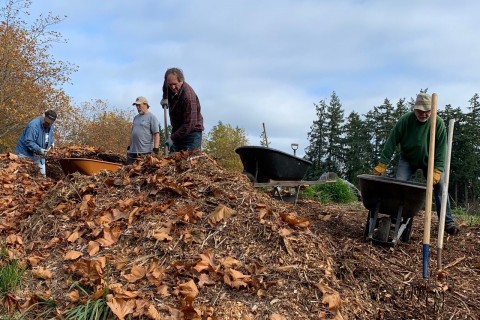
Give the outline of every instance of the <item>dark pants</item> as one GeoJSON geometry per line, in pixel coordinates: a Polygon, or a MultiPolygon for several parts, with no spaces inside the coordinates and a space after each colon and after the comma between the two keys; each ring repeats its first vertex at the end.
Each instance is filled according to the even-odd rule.
{"type": "Polygon", "coordinates": [[[127,153],[126,160],[126,164],[132,164],[137,158],[149,155],[152,153],[127,153]]]}
{"type": "Polygon", "coordinates": [[[190,150],[197,149],[195,148],[201,149],[202,136],[202,132],[200,131],[193,131],[184,138],[183,140],[174,142],[170,149],[170,153],[176,152],[184,150],[190,150]]]}
{"type": "MultiPolygon", "coordinates": [[[[425,168],[415,168],[411,166],[408,162],[402,158],[400,158],[396,174],[396,179],[403,180],[405,181],[410,179],[413,174],[419,169],[422,169],[423,175],[426,176],[426,172],[425,168]]],[[[441,209],[441,200],[443,189],[443,181],[444,174],[442,173],[440,181],[436,184],[433,187],[435,201],[437,214],[439,217],[441,209]]],[[[445,227],[451,226],[456,224],[451,214],[450,202],[447,194],[446,210],[445,221],[445,227]]]]}

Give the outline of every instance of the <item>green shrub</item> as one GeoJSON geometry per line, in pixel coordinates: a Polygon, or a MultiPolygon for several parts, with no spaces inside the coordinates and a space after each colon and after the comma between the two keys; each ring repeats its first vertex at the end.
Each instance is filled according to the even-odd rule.
{"type": "Polygon", "coordinates": [[[356,196],[350,185],[341,179],[337,179],[334,183],[328,183],[310,186],[305,189],[302,193],[303,198],[316,200],[326,204],[329,203],[348,203],[353,202],[357,200],[356,196]]]}

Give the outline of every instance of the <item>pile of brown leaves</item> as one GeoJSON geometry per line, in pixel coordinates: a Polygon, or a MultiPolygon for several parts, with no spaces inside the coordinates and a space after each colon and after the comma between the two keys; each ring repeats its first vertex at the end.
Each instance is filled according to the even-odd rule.
{"type": "MultiPolygon", "coordinates": [[[[29,172],[32,164],[10,155],[0,155],[0,180],[9,187],[2,188],[0,204],[0,235],[5,241],[9,256],[19,258],[32,271],[14,297],[19,308],[25,308],[40,298],[52,298],[56,301],[58,315],[88,300],[102,296],[106,289],[108,305],[119,319],[131,317],[141,319],[414,319],[433,318],[478,319],[480,315],[480,296],[478,292],[480,228],[463,226],[461,235],[445,240],[443,273],[449,276],[438,283],[445,297],[441,310],[434,309],[432,303],[441,300],[423,297],[413,288],[421,274],[422,219],[417,216],[411,241],[393,248],[384,248],[363,242],[363,230],[367,212],[360,203],[348,206],[325,206],[313,201],[302,201],[296,205],[276,200],[260,190],[254,188],[244,175],[223,170],[205,153],[177,153],[171,156],[148,157],[113,173],[105,171],[93,176],[71,174],[57,181],[29,172]],[[88,289],[87,295],[79,287],[88,289]]],[[[436,268],[433,253],[429,267],[436,268]]],[[[58,158],[65,150],[56,149],[58,158]]]]}

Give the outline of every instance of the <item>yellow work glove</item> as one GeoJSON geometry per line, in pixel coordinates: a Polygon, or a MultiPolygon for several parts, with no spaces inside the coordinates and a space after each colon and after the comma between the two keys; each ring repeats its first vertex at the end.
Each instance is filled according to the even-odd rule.
{"type": "Polygon", "coordinates": [[[433,176],[433,184],[437,184],[440,181],[442,172],[438,169],[434,169],[433,176]]]}
{"type": "Polygon", "coordinates": [[[380,176],[384,174],[386,170],[387,166],[387,165],[383,163],[380,163],[373,169],[372,174],[375,175],[380,176]]]}

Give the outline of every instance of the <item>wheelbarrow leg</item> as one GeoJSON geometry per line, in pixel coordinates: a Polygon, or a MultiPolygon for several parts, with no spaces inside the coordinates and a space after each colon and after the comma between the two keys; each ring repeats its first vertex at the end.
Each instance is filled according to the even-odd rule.
{"type": "Polygon", "coordinates": [[[378,215],[380,204],[380,202],[378,202],[373,212],[370,210],[367,217],[367,221],[366,223],[364,235],[365,237],[365,241],[368,241],[373,239],[374,230],[375,230],[377,223],[378,215]]]}
{"type": "Polygon", "coordinates": [[[406,227],[406,226],[403,222],[402,224],[402,219],[403,205],[400,205],[397,211],[397,215],[396,215],[395,219],[394,236],[392,240],[393,245],[396,245],[397,242],[404,231],[406,227]]]}
{"type": "Polygon", "coordinates": [[[412,234],[413,216],[409,218],[404,218],[404,223],[406,226],[405,230],[402,234],[402,236],[401,238],[403,242],[408,243],[410,240],[411,234],[412,234]]]}

